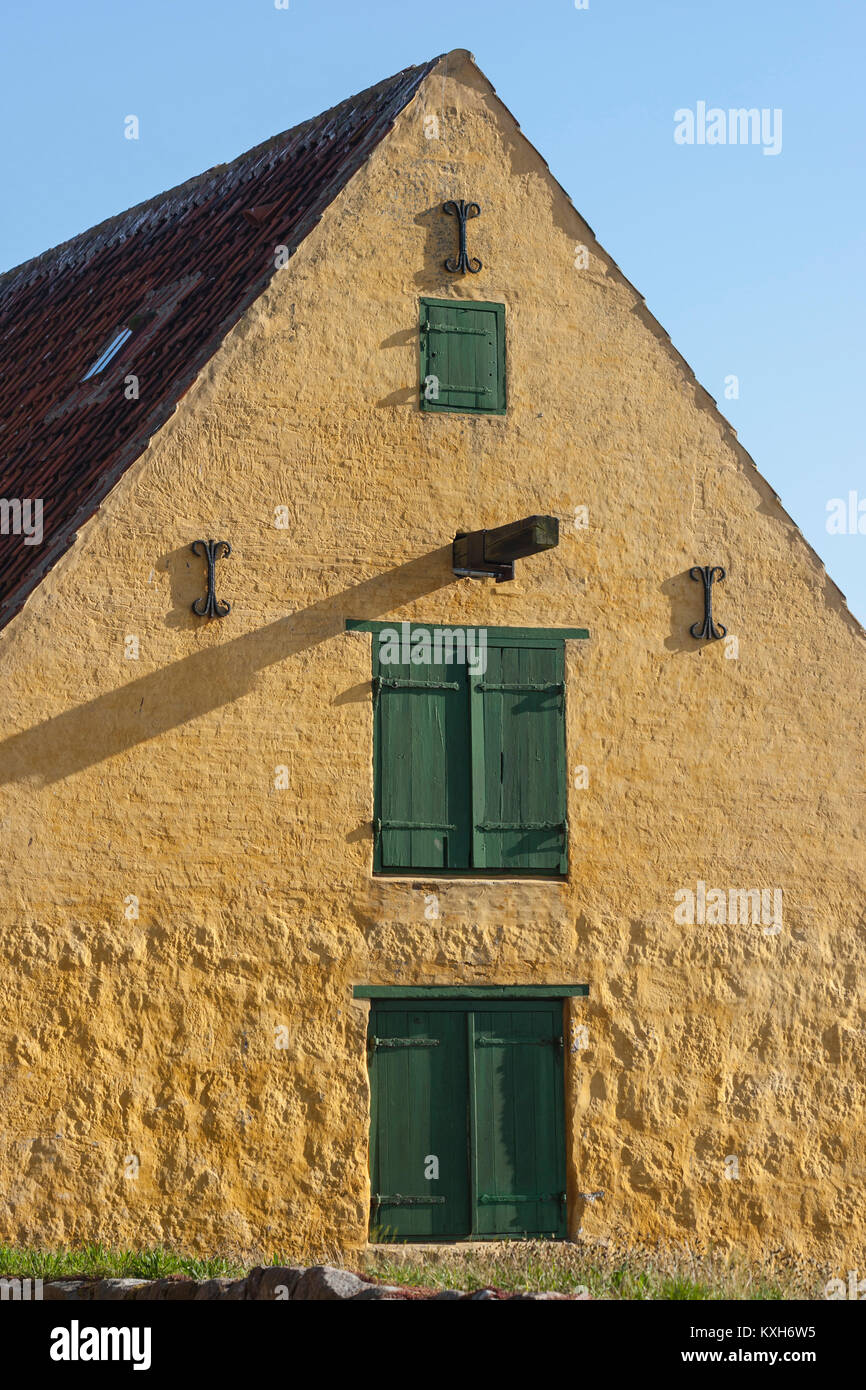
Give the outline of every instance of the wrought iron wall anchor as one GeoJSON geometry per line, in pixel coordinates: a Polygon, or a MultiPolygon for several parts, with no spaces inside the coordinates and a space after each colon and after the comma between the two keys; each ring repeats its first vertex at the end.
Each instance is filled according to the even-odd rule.
{"type": "Polygon", "coordinates": [[[202,555],[207,560],[207,595],[192,602],[192,610],[198,616],[207,616],[211,618],[222,618],[230,612],[231,603],[218,601],[215,594],[215,565],[218,558],[230,556],[232,547],[228,541],[197,540],[190,545],[193,553],[202,555]]]}
{"type": "Polygon", "coordinates": [[[715,580],[725,580],[726,572],[722,566],[695,566],[690,569],[690,578],[697,582],[703,582],[704,590],[705,609],[703,622],[691,625],[690,632],[695,639],[717,640],[726,636],[727,630],[723,625],[714,623],[712,612],[712,585],[715,580]]]}
{"type": "Polygon", "coordinates": [[[457,216],[459,220],[459,251],[457,259],[449,258],[444,261],[445,268],[452,273],[478,273],[482,267],[482,262],[476,258],[470,258],[467,253],[466,234],[466,223],[468,219],[479,216],[481,211],[479,203],[460,200],[449,200],[443,204],[443,212],[457,216]]]}

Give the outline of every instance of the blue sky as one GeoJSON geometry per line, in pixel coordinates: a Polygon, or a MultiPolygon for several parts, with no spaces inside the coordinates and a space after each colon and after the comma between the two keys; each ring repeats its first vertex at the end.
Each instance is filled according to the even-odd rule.
{"type": "Polygon", "coordinates": [[[726,415],[862,621],[866,621],[866,534],[828,534],[827,502],[855,491],[866,512],[864,452],[864,170],[866,7],[860,0],[595,0],[579,11],[572,0],[291,0],[284,11],[271,0],[87,0],[78,4],[4,0],[3,37],[7,61],[0,96],[3,139],[0,269],[4,269],[257,143],[401,68],[455,47],[468,47],[582,213],[726,415]],[[782,151],[766,156],[759,145],[676,145],[674,112],[701,102],[709,107],[782,109],[782,151]],[[139,116],[140,140],[124,139],[124,116],[139,116]],[[739,398],[725,398],[727,376],[738,377],[739,398]]]}

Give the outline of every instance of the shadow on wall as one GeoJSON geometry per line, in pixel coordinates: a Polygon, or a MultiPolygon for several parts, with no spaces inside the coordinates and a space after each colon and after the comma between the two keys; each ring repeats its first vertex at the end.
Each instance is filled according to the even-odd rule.
{"type": "MultiPolygon", "coordinates": [[[[419,296],[450,299],[485,298],[484,292],[467,287],[479,277],[452,273],[446,270],[444,263],[448,257],[456,257],[458,252],[458,219],[443,212],[444,199],[414,216],[415,224],[425,230],[424,267],[413,276],[419,296]]],[[[417,405],[419,392],[419,322],[417,301],[412,310],[412,322],[380,343],[380,349],[410,351],[412,356],[406,358],[409,383],[375,402],[378,407],[417,405]]],[[[471,232],[479,219],[473,219],[468,226],[471,232]]],[[[480,255],[470,245],[470,255],[480,255]]],[[[461,197],[460,192],[447,196],[461,197]]]]}
{"type": "MultiPolygon", "coordinates": [[[[442,298],[487,298],[482,290],[475,288],[467,295],[462,291],[483,281],[483,274],[464,274],[447,271],[444,262],[450,258],[456,260],[459,248],[459,220],[453,213],[446,214],[443,209],[445,201],[462,198],[472,202],[472,194],[461,190],[443,195],[443,199],[417,214],[413,221],[425,230],[424,268],[414,275],[414,282],[420,295],[442,298]]],[[[482,206],[482,215],[467,220],[467,250],[474,260],[480,259],[484,265],[487,239],[481,226],[484,210],[482,206]]]]}
{"type": "MultiPolygon", "coordinates": [[[[28,780],[44,787],[241,698],[254,688],[256,673],[344,632],[346,617],[377,619],[402,606],[458,582],[451,572],[451,546],[443,547],[254,631],[204,649],[10,737],[0,743],[0,785],[28,780]]],[[[178,555],[184,558],[172,582],[172,595],[180,608],[203,592],[200,572],[189,582],[185,572],[186,552],[181,550],[163,558],[169,566],[178,555]]]]}
{"type": "MultiPolygon", "coordinates": [[[[201,626],[202,620],[192,612],[192,602],[204,597],[207,592],[207,562],[199,555],[193,554],[190,544],[186,544],[160,557],[155,566],[156,571],[168,574],[172,607],[165,620],[165,626],[172,629],[186,629],[193,630],[201,626]]],[[[216,567],[216,586],[217,598],[221,597],[220,589],[224,571],[220,560],[216,567]]]]}
{"type": "MultiPolygon", "coordinates": [[[[664,644],[667,651],[693,653],[700,651],[707,643],[692,636],[690,629],[693,624],[702,624],[704,616],[704,596],[703,585],[690,578],[690,570],[687,569],[661,583],[660,590],[667,598],[670,606],[670,633],[664,644]]],[[[713,613],[715,624],[729,627],[728,621],[716,608],[723,609],[725,600],[724,585],[713,584],[713,613]]]]}

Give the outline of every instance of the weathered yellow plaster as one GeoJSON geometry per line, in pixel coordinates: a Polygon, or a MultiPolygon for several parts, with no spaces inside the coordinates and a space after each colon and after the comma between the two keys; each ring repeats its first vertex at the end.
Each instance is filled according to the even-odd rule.
{"type": "Polygon", "coordinates": [[[441,62],[384,141],[231,335],[167,424],[0,638],[0,834],[2,838],[2,1240],[51,1243],[89,1240],[299,1253],[327,1239],[352,1248],[366,1240],[368,1092],[364,1051],[366,1006],[351,999],[352,984],[589,983],[590,995],[567,1006],[589,1041],[567,1061],[570,1232],[787,1248],[863,1267],[864,966],[862,633],[812,553],[709,399],[469,59],[460,50],[441,62]],[[371,636],[343,631],[346,617],[590,628],[590,643],[568,646],[568,765],[588,767],[589,788],[570,791],[571,858],[568,882],[379,880],[372,876],[371,636]],[[506,303],[509,414],[490,419],[418,411],[417,299],[426,294],[506,303]],[[559,549],[521,562],[513,585],[455,579],[449,569],[453,533],[539,512],[562,518],[559,549]],[[673,894],[701,880],[709,886],[783,889],[784,929],[676,924],[673,894]],[[740,641],[738,659],[688,636],[703,601],[687,570],[699,562],[725,565],[716,615],[740,641]],[[477,199],[484,210],[468,231],[483,272],[457,279],[441,268],[456,233],[440,206],[450,196],[477,199]],[[222,623],[192,617],[204,570],[191,541],[225,536],[235,553],[218,567],[218,593],[234,606],[222,623]],[[424,920],[424,892],[439,894],[440,918],[424,920]],[[124,658],[125,636],[139,637],[139,660],[124,658]],[[575,508],[586,505],[589,529],[574,529],[575,508]],[[278,506],[288,507],[289,530],[273,526],[278,506]]]}

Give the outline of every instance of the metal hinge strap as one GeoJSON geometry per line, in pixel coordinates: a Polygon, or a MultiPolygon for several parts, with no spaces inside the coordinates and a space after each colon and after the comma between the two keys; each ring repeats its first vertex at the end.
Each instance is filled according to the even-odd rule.
{"type": "Polygon", "coordinates": [[[486,832],[531,831],[542,831],[549,830],[567,833],[567,822],[537,821],[539,822],[513,823],[494,823],[486,822],[477,824],[475,828],[479,831],[486,832]]]}
{"type": "Polygon", "coordinates": [[[442,333],[451,333],[460,335],[483,336],[487,338],[492,343],[492,337],[490,329],[474,329],[455,326],[425,323],[427,324],[421,325],[421,332],[442,333]]]}
{"type": "MultiPolygon", "coordinates": [[[[443,392],[456,392],[476,394],[493,394],[492,388],[485,386],[472,386],[464,384],[451,384],[439,382],[438,389],[443,392]]],[[[423,382],[421,387],[426,389],[426,382],[423,382]]],[[[427,397],[425,398],[435,400],[435,397],[427,397]]]]}
{"type": "Polygon", "coordinates": [[[374,1207],[378,1207],[382,1205],[395,1206],[416,1206],[432,1204],[445,1204],[446,1200],[445,1196],[407,1196],[400,1194],[373,1194],[371,1200],[374,1207]]]}
{"type": "Polygon", "coordinates": [[[564,682],[514,683],[495,683],[481,682],[476,685],[476,690],[487,692],[491,691],[515,693],[530,692],[543,692],[547,691],[559,693],[564,693],[564,682]]]}
{"type": "Polygon", "coordinates": [[[431,831],[435,830],[450,831],[457,828],[453,823],[434,823],[407,821],[385,820],[377,817],[373,823],[374,832],[378,836],[385,830],[431,831]]]}
{"type": "Polygon", "coordinates": [[[372,679],[373,696],[374,700],[378,698],[383,688],[394,689],[443,690],[459,690],[461,685],[457,682],[429,682],[415,681],[407,679],[377,676],[372,679]]]}
{"type": "Polygon", "coordinates": [[[564,1202],[567,1196],[563,1191],[558,1193],[540,1194],[481,1194],[477,1199],[480,1204],[506,1204],[530,1202],[564,1202]]]}

